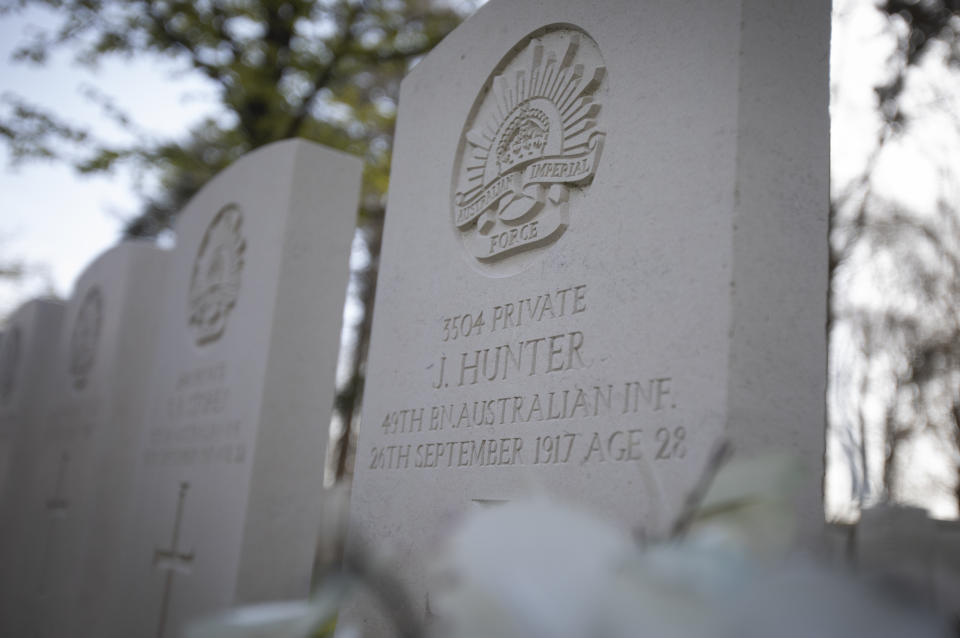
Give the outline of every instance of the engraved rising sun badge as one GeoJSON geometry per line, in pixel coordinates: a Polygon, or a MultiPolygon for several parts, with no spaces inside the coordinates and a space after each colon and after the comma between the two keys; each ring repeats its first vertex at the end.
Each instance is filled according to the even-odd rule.
{"type": "Polygon", "coordinates": [[[597,44],[583,32],[567,26],[535,32],[499,65],[478,97],[464,129],[454,169],[452,220],[468,253],[485,269],[508,275],[525,266],[534,249],[555,243],[569,226],[569,200],[572,190],[580,190],[591,184],[603,146],[604,132],[597,128],[601,105],[597,100],[605,80],[605,69],[597,44]]]}
{"type": "Polygon", "coordinates": [[[189,323],[194,331],[197,345],[203,345],[216,341],[224,332],[229,314],[235,305],[239,294],[244,253],[246,246],[242,231],[243,219],[239,207],[231,204],[221,209],[212,220],[203,237],[194,263],[189,294],[189,323]]]}
{"type": "Polygon", "coordinates": [[[75,389],[80,390],[85,387],[88,376],[94,365],[101,330],[103,301],[100,289],[94,285],[86,294],[75,319],[71,338],[69,360],[69,371],[73,377],[75,389]]]}

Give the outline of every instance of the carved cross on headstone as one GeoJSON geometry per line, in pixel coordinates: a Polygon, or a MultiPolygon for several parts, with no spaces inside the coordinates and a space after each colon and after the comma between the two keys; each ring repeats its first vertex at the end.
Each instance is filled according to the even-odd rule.
{"type": "Polygon", "coordinates": [[[180,528],[186,494],[190,486],[189,482],[180,482],[179,493],[170,545],[168,549],[155,548],[153,562],[155,569],[166,572],[156,636],[160,638],[164,635],[174,572],[189,573],[194,557],[194,551],[183,551],[178,547],[180,528]]]}

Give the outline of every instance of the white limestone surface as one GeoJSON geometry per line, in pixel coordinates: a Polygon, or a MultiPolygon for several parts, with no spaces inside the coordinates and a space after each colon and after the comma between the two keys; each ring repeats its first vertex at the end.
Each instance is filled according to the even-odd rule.
{"type": "Polygon", "coordinates": [[[42,532],[31,525],[36,515],[44,511],[42,486],[33,482],[33,468],[41,449],[44,427],[44,411],[48,401],[51,375],[57,360],[57,348],[64,309],[62,302],[46,299],[33,299],[17,309],[6,321],[0,344],[0,635],[7,636],[27,635],[31,619],[29,602],[33,593],[27,585],[37,560],[35,538],[42,532]]]}
{"type": "Polygon", "coordinates": [[[145,241],[119,243],[96,258],[78,278],[67,306],[45,407],[40,446],[32,470],[32,483],[40,487],[40,504],[29,524],[33,531],[35,565],[24,584],[30,593],[31,634],[36,636],[103,635],[111,576],[119,567],[117,550],[127,535],[137,446],[148,383],[168,253],[145,241]]]}
{"type": "Polygon", "coordinates": [[[150,398],[137,458],[136,521],[124,552],[123,601],[115,610],[114,636],[178,637],[186,620],[247,602],[304,597],[307,593],[317,532],[324,457],[333,400],[334,375],[347,277],[348,257],[357,211],[361,166],[357,159],[301,140],[272,144],[241,158],[210,182],[185,208],[176,226],[177,240],[167,277],[150,398]]]}
{"type": "Polygon", "coordinates": [[[471,509],[544,491],[618,519],[649,538],[666,534],[717,442],[728,438],[741,456],[768,449],[792,452],[808,465],[800,496],[803,534],[815,535],[822,525],[821,489],[824,424],[828,255],[828,1],[744,0],[602,0],[598,2],[492,0],[416,66],[403,82],[352,498],[350,539],[395,554],[395,570],[411,589],[418,612],[430,609],[425,565],[450,526],[471,509]]]}

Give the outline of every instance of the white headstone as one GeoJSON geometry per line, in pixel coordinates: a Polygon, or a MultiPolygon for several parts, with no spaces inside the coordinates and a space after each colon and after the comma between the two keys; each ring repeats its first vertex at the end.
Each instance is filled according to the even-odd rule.
{"type": "Polygon", "coordinates": [[[107,251],[89,265],[76,282],[66,311],[50,382],[31,483],[41,491],[33,496],[42,507],[35,508],[27,525],[34,531],[30,548],[33,567],[23,580],[24,590],[29,592],[30,636],[103,635],[110,575],[117,571],[117,549],[125,538],[138,444],[160,303],[167,253],[146,242],[126,242],[107,251]]]}
{"type": "Polygon", "coordinates": [[[247,602],[302,597],[307,595],[317,532],[324,460],[333,400],[334,379],[350,247],[357,212],[361,165],[357,159],[300,140],[270,145],[240,159],[211,182],[187,205],[177,224],[177,243],[168,273],[157,360],[151,384],[152,397],[139,450],[136,524],[125,555],[127,597],[117,610],[118,636],[178,637],[185,620],[247,602]]]}
{"type": "Polygon", "coordinates": [[[765,449],[790,450],[809,464],[801,501],[805,533],[821,528],[828,259],[828,55],[830,3],[777,0],[632,0],[574,1],[491,0],[417,65],[403,82],[353,490],[351,538],[397,549],[397,571],[410,586],[420,609],[427,607],[424,563],[452,521],[473,507],[516,498],[539,488],[608,515],[651,536],[667,532],[718,440],[728,438],[741,456],[765,449]]]}
{"type": "Polygon", "coordinates": [[[62,303],[53,300],[37,299],[28,302],[15,311],[6,323],[0,345],[0,636],[26,636],[30,618],[28,603],[32,592],[26,585],[33,568],[32,540],[41,532],[30,526],[35,514],[43,510],[39,486],[32,483],[32,471],[42,445],[43,417],[50,384],[50,374],[57,361],[57,347],[64,308],[62,303]]]}

